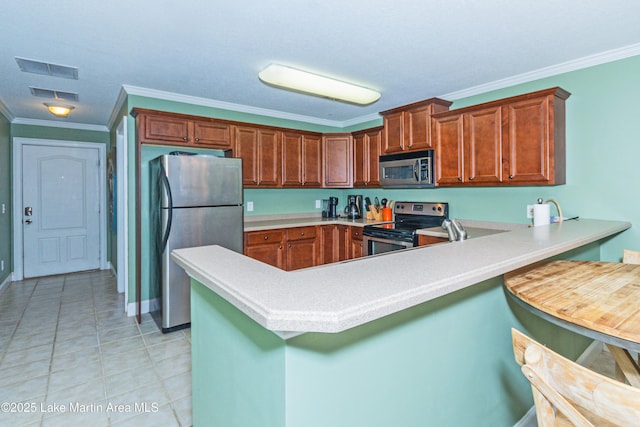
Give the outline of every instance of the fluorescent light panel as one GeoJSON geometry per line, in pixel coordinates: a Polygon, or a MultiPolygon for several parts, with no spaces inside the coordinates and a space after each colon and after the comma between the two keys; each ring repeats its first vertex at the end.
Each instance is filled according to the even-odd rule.
{"type": "Polygon", "coordinates": [[[360,86],[312,73],[277,64],[271,64],[259,73],[259,77],[261,81],[275,86],[324,97],[363,105],[370,104],[378,100],[381,96],[379,92],[360,86]]]}

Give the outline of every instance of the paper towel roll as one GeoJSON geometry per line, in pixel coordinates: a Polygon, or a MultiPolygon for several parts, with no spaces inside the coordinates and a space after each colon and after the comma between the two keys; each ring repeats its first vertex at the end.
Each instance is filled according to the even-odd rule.
{"type": "Polygon", "coordinates": [[[534,226],[539,226],[546,225],[550,224],[550,205],[546,203],[541,204],[535,204],[533,207],[533,222],[534,226]]]}

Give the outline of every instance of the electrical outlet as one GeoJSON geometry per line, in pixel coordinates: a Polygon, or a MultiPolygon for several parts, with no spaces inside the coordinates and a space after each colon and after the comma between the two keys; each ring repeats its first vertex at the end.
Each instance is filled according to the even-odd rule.
{"type": "Polygon", "coordinates": [[[322,204],[321,200],[315,200],[315,208],[318,209],[322,208],[322,204]]]}
{"type": "Polygon", "coordinates": [[[527,218],[529,219],[533,218],[533,213],[534,205],[527,205],[527,218]]]}
{"type": "Polygon", "coordinates": [[[1,208],[1,213],[4,214],[6,213],[6,207],[5,203],[2,203],[1,208]]]}
{"type": "Polygon", "coordinates": [[[247,204],[247,210],[248,212],[252,212],[254,209],[254,205],[253,201],[248,201],[247,204]]]}

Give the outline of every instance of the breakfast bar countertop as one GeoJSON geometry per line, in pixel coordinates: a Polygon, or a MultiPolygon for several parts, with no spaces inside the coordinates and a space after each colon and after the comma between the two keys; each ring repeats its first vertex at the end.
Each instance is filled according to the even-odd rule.
{"type": "Polygon", "coordinates": [[[307,332],[335,333],[349,329],[434,299],[527,265],[622,232],[631,226],[630,222],[587,219],[581,219],[537,227],[520,227],[512,230],[463,241],[416,248],[306,269],[287,272],[218,246],[207,246],[174,250],[171,257],[192,277],[226,300],[263,327],[285,338],[307,332]]]}

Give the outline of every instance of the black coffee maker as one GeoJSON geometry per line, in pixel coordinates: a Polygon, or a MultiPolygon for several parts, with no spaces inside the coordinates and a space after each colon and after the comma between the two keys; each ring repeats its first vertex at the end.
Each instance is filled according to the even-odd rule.
{"type": "Polygon", "coordinates": [[[322,211],[323,215],[321,216],[328,218],[337,218],[338,216],[337,212],[338,198],[336,197],[329,197],[328,202],[326,208],[327,209],[322,211]]]}

